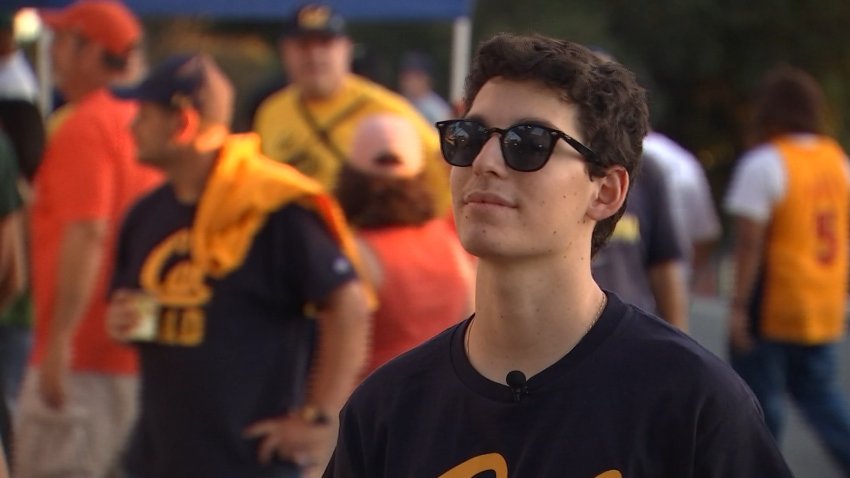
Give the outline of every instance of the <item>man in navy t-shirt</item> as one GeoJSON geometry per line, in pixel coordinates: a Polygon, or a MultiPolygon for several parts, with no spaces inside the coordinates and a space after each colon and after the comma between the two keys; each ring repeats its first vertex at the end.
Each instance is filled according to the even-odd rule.
{"type": "Polygon", "coordinates": [[[437,123],[444,157],[450,165],[455,222],[463,247],[479,258],[474,316],[378,369],[355,391],[341,414],[340,437],[325,477],[525,478],[530,477],[625,478],[643,477],[790,477],[789,471],[762,420],[761,412],[749,390],[730,368],[675,328],[600,289],[591,275],[590,259],[610,234],[623,210],[632,171],[639,160],[648,117],[644,94],[628,71],[617,63],[601,61],[583,46],[540,36],[499,35],[483,44],[476,54],[467,83],[465,118],[437,123]]]}
{"type": "Polygon", "coordinates": [[[355,274],[350,236],[335,202],[315,183],[293,170],[261,156],[255,135],[227,135],[233,98],[231,85],[208,57],[184,54],[165,61],[139,87],[124,94],[142,100],[133,128],[140,160],[164,170],[170,181],[139,201],[128,214],[120,235],[108,322],[111,334],[118,339],[135,341],[141,358],[141,414],[125,463],[132,477],[276,478],[301,476],[300,472],[323,466],[332,450],[336,415],[355,382],[365,360],[368,310],[366,296],[355,274]]]}

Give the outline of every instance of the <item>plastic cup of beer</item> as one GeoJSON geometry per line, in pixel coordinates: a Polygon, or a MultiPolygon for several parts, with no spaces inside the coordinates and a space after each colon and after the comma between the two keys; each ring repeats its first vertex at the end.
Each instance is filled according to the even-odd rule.
{"type": "Polygon", "coordinates": [[[136,341],[151,341],[155,339],[157,335],[160,306],[156,299],[152,295],[146,294],[138,294],[135,299],[139,320],[135,327],[128,333],[127,340],[136,341]]]}

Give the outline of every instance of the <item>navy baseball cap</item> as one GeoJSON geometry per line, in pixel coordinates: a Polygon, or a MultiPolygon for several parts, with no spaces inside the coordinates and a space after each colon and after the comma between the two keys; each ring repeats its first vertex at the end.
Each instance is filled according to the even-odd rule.
{"type": "Polygon", "coordinates": [[[402,58],[400,66],[400,71],[419,71],[431,75],[433,74],[433,61],[427,54],[417,51],[413,51],[405,54],[402,58]]]}
{"type": "Polygon", "coordinates": [[[191,107],[197,110],[202,118],[209,121],[229,125],[233,110],[233,88],[230,82],[208,55],[200,54],[178,54],[169,57],[150,71],[146,78],[135,87],[117,92],[120,97],[156,103],[164,106],[178,108],[191,107]]]}
{"type": "Polygon", "coordinates": [[[328,37],[347,36],[345,19],[329,5],[321,4],[306,4],[297,9],[284,25],[283,37],[323,36],[328,37]]]}

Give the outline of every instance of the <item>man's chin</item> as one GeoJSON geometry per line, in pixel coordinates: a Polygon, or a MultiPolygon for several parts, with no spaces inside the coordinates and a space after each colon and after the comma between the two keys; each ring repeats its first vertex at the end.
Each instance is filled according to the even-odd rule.
{"type": "Polygon", "coordinates": [[[311,77],[305,80],[304,85],[301,87],[301,91],[307,96],[313,98],[325,98],[335,93],[335,87],[336,83],[330,81],[323,75],[321,76],[311,77]]]}

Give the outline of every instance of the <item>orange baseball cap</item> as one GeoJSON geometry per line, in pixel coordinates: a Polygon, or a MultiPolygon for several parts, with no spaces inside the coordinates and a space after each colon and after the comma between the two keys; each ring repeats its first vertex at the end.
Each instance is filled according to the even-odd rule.
{"type": "Polygon", "coordinates": [[[84,37],[103,46],[108,52],[118,55],[128,54],[140,41],[142,34],[142,28],[137,18],[125,5],[118,1],[110,0],[80,0],[62,9],[45,9],[39,10],[39,14],[46,25],[54,30],[61,31],[75,29],[84,37]]]}

